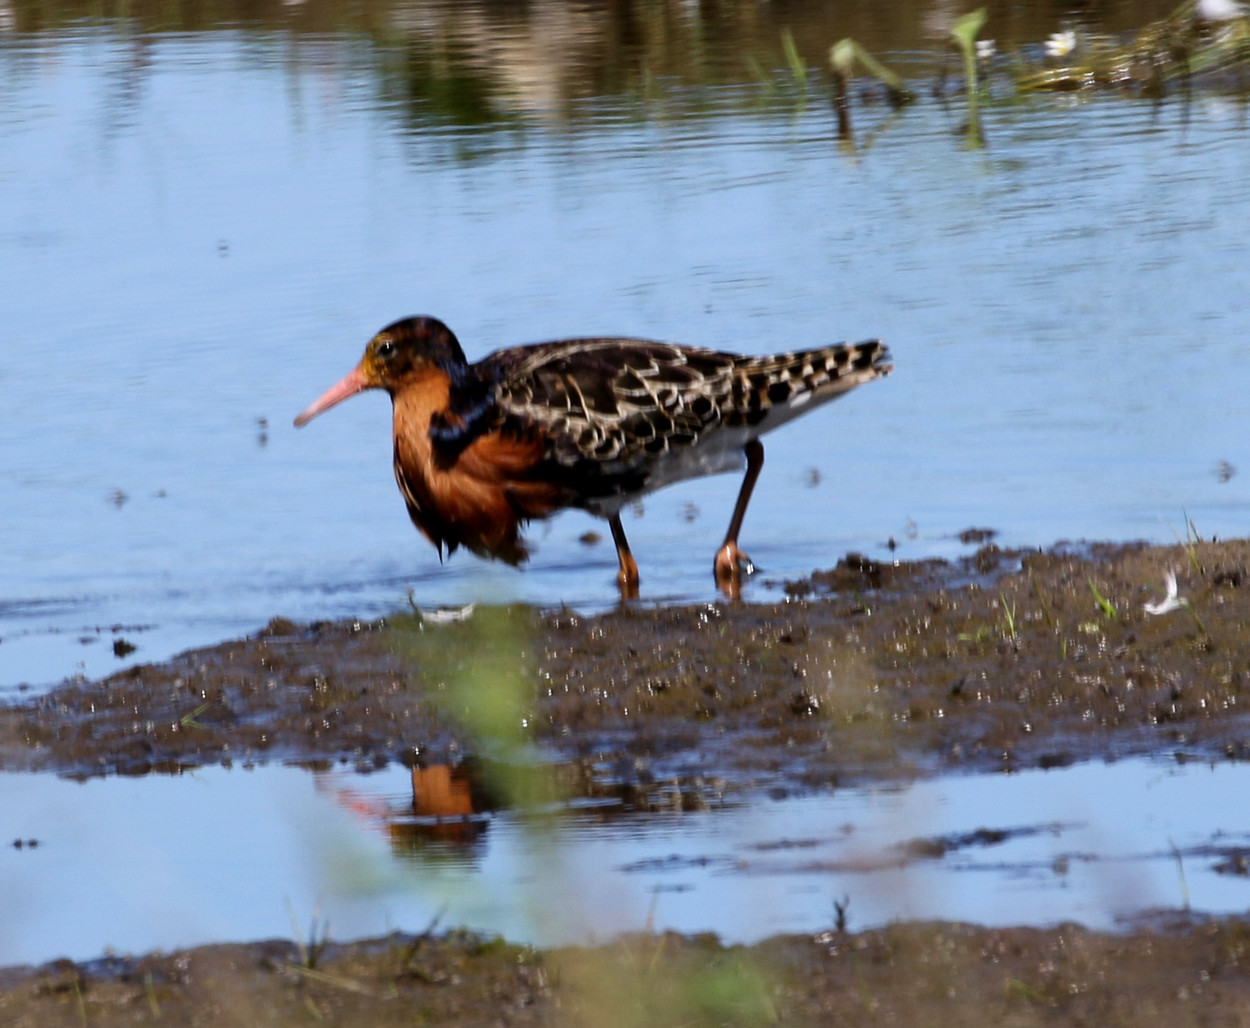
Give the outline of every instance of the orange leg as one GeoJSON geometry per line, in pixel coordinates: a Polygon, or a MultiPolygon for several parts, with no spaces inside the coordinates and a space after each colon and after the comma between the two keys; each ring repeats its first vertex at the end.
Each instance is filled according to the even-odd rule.
{"type": "Polygon", "coordinates": [[[616,546],[619,564],[619,570],[617,578],[622,599],[636,599],[639,591],[639,570],[631,552],[620,519],[619,513],[610,516],[608,520],[614,542],[616,546]]]}
{"type": "Polygon", "coordinates": [[[746,444],[744,448],[747,460],[747,467],[724,543],[717,553],[714,562],[714,572],[716,581],[721,590],[731,599],[739,599],[743,566],[750,572],[753,568],[752,561],[738,548],[738,535],[755,485],[763,466],[764,456],[763,446],[756,438],[746,444]]]}

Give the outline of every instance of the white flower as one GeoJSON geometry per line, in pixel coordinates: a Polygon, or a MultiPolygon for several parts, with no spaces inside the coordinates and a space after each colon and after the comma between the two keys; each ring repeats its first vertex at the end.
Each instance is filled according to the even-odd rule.
{"type": "Polygon", "coordinates": [[[1071,29],[1052,34],[1045,42],[1045,51],[1048,57],[1059,58],[1068,56],[1076,49],[1076,33],[1071,29]]]}
{"type": "Polygon", "coordinates": [[[994,56],[996,52],[996,46],[995,41],[990,39],[983,40],[977,39],[975,52],[977,60],[986,60],[994,56]]]}
{"type": "Polygon", "coordinates": [[[1173,570],[1169,570],[1165,577],[1166,597],[1158,603],[1145,603],[1144,608],[1147,613],[1154,615],[1162,615],[1188,605],[1188,601],[1178,596],[1178,588],[1176,575],[1173,570]]]}
{"type": "Polygon", "coordinates": [[[1200,21],[1215,22],[1234,20],[1245,16],[1246,12],[1242,6],[1234,0],[1197,0],[1195,11],[1196,16],[1200,21]]]}

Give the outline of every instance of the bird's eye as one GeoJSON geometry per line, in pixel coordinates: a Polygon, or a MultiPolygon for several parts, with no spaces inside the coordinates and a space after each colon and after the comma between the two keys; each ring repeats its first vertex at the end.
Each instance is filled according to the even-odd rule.
{"type": "Polygon", "coordinates": [[[394,342],[390,340],[383,340],[378,346],[376,352],[377,356],[384,361],[392,358],[396,352],[396,348],[394,342]]]}

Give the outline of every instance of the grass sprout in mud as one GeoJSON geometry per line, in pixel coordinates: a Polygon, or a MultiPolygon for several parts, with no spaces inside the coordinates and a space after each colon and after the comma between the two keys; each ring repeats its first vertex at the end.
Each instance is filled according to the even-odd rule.
{"type": "Polygon", "coordinates": [[[402,662],[410,663],[442,715],[458,726],[468,750],[488,760],[488,784],[506,805],[536,812],[558,799],[532,744],[533,655],[528,613],[519,607],[479,607],[461,619],[446,622],[392,618],[387,634],[402,662]]]}

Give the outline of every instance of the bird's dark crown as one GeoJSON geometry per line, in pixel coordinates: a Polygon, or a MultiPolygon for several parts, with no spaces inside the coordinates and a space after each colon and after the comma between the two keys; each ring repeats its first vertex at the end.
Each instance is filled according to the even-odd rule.
{"type": "Polygon", "coordinates": [[[362,369],[373,385],[393,392],[411,374],[433,367],[443,370],[455,381],[460,379],[466,369],[466,360],[461,347],[453,332],[441,321],[432,317],[421,316],[405,318],[392,323],[375,335],[368,344],[361,362],[362,369]]]}

